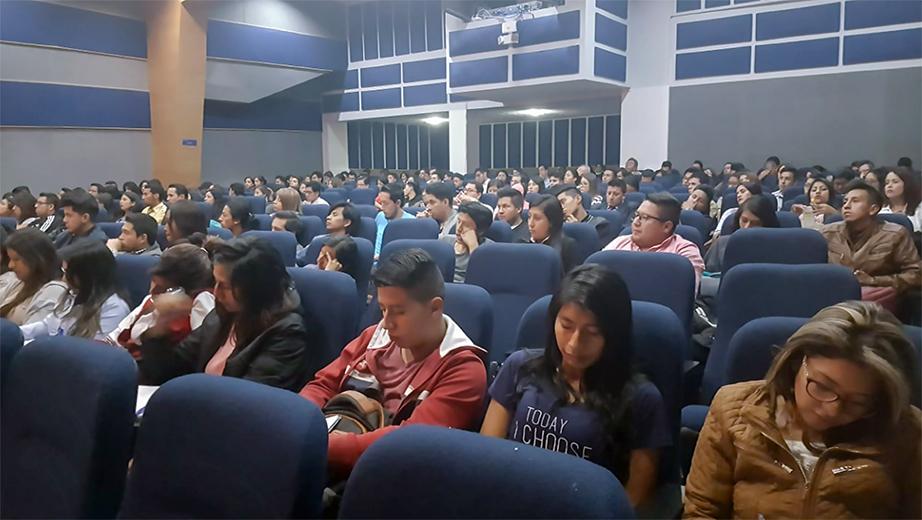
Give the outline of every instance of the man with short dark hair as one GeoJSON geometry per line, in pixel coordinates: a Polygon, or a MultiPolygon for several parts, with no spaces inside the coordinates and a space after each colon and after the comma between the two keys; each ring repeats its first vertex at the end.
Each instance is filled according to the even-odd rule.
{"type": "Polygon", "coordinates": [[[842,221],[822,226],[820,231],[826,239],[829,247],[829,263],[845,266],[852,270],[862,287],[862,299],[876,302],[895,313],[905,291],[913,287],[918,288],[922,280],[919,256],[909,232],[901,225],[880,220],[876,218],[885,200],[878,191],[863,181],[855,180],[848,185],[842,209],[842,221]]]}
{"type": "Polygon", "coordinates": [[[457,222],[458,216],[457,211],[453,208],[452,203],[455,193],[453,187],[447,184],[439,182],[429,183],[425,189],[423,199],[426,209],[416,214],[417,218],[433,218],[440,225],[440,236],[450,235],[457,222]]]}
{"type": "Polygon", "coordinates": [[[582,194],[574,185],[566,185],[558,187],[563,189],[556,190],[556,196],[561,205],[565,218],[565,222],[574,223],[581,223],[588,224],[594,227],[599,237],[600,244],[604,244],[611,240],[610,225],[607,219],[590,215],[585,209],[582,203],[582,194]]]}
{"type": "Polygon", "coordinates": [[[615,172],[611,169],[605,169],[601,176],[601,184],[606,185],[615,178],[615,172]]]}
{"type": "Polygon", "coordinates": [[[322,187],[320,183],[315,181],[310,181],[303,184],[304,190],[305,204],[317,205],[317,204],[329,206],[329,203],[321,197],[322,187]]]}
{"type": "Polygon", "coordinates": [[[464,176],[459,173],[452,173],[451,176],[452,181],[457,193],[458,192],[459,194],[462,190],[464,182],[464,176]]]}
{"type": "Polygon", "coordinates": [[[392,183],[384,186],[379,193],[375,204],[378,210],[375,219],[377,227],[377,234],[375,244],[375,258],[378,258],[383,242],[384,231],[391,220],[398,219],[406,219],[415,218],[414,215],[404,211],[403,207],[405,200],[403,185],[398,183],[392,183]]]}
{"type": "Polygon", "coordinates": [[[681,215],[681,206],[675,198],[666,193],[649,194],[637,210],[633,220],[630,235],[618,237],[602,249],[605,250],[647,251],[677,254],[686,257],[692,264],[696,277],[696,293],[705,267],[698,246],[675,233],[681,215]]]}
{"type": "Polygon", "coordinates": [[[286,181],[284,176],[279,175],[275,177],[274,181],[276,188],[276,190],[287,186],[286,181]]]}
{"type": "MultiPolygon", "coordinates": [[[[298,240],[303,232],[304,224],[300,219],[298,214],[293,211],[280,211],[273,214],[273,219],[270,226],[271,231],[288,232],[292,233],[298,240]]],[[[302,246],[299,244],[296,249],[300,250],[302,246]]]]}
{"type": "Polygon", "coordinates": [[[707,185],[708,181],[706,174],[702,171],[698,169],[690,169],[686,174],[687,178],[685,183],[689,194],[693,193],[700,185],[707,185]]]}
{"type": "Polygon", "coordinates": [[[453,283],[464,283],[468,264],[472,252],[484,243],[493,243],[490,239],[485,236],[489,230],[493,219],[491,210],[478,202],[474,201],[467,201],[458,206],[458,220],[456,234],[448,234],[438,239],[452,245],[455,253],[455,269],[453,279],[453,283]]]}
{"type": "MultiPolygon", "coordinates": [[[[849,169],[843,169],[833,175],[833,186],[836,194],[841,195],[847,194],[849,183],[857,176],[849,169]]],[[[830,193],[830,197],[834,196],[830,193]]]]}
{"type": "Polygon", "coordinates": [[[100,240],[105,243],[108,238],[104,232],[94,225],[93,221],[98,214],[99,210],[97,200],[83,190],[74,189],[68,192],[66,196],[60,201],[64,213],[63,222],[66,231],[59,234],[54,243],[57,250],[67,246],[81,239],[93,239],[100,240]]]}
{"type": "Polygon", "coordinates": [[[771,194],[776,198],[777,204],[776,211],[781,211],[783,207],[783,195],[785,190],[795,186],[796,178],[795,170],[786,166],[779,170],[777,175],[778,181],[778,189],[771,194]]]}
{"type": "Polygon", "coordinates": [[[369,176],[366,174],[362,174],[357,177],[356,182],[356,189],[360,188],[365,189],[369,188],[369,176]]]}
{"type": "Polygon", "coordinates": [[[363,452],[381,437],[403,425],[422,424],[461,429],[469,429],[482,413],[487,386],[486,373],[482,359],[486,352],[474,344],[451,318],[443,314],[444,279],[436,263],[426,252],[419,249],[400,250],[383,261],[372,275],[383,317],[379,323],[366,329],[360,336],[346,346],[338,358],[323,369],[300,391],[300,395],[322,408],[334,397],[346,390],[369,389],[393,418],[391,425],[363,434],[334,431],[329,435],[327,452],[328,474],[333,481],[346,478],[363,452]]]}
{"type": "Polygon", "coordinates": [[[546,187],[551,187],[556,186],[562,183],[563,179],[563,174],[557,169],[555,168],[548,172],[548,176],[546,184],[546,187]]]}
{"type": "Polygon", "coordinates": [[[481,168],[477,168],[475,171],[475,175],[474,182],[478,183],[482,186],[487,184],[488,180],[486,171],[481,168]]]}
{"type": "Polygon", "coordinates": [[[518,243],[527,241],[530,237],[530,233],[527,225],[524,221],[521,214],[524,206],[524,196],[518,191],[511,188],[503,188],[497,192],[498,200],[496,210],[497,217],[501,220],[509,224],[512,230],[512,243],[518,243]]]}
{"type": "Polygon", "coordinates": [[[169,206],[183,200],[191,200],[187,187],[182,184],[174,184],[169,185],[167,192],[166,201],[169,206]]]}
{"type": "Polygon", "coordinates": [[[158,226],[151,216],[138,213],[128,213],[125,218],[119,237],[106,241],[109,248],[115,255],[124,254],[159,257],[162,253],[160,246],[156,241],[158,226]]]}
{"type": "Polygon", "coordinates": [[[146,187],[142,189],[142,199],[145,204],[145,208],[140,213],[151,216],[155,220],[158,225],[162,223],[166,213],[167,208],[163,201],[166,199],[166,193],[161,184],[159,183],[150,182],[146,187]]]}
{"type": "Polygon", "coordinates": [[[617,211],[622,214],[625,223],[629,223],[633,218],[638,205],[630,203],[626,200],[627,186],[624,180],[615,178],[607,183],[606,194],[606,203],[605,207],[597,209],[605,209],[609,211],[617,211]]]}
{"type": "Polygon", "coordinates": [[[53,240],[64,230],[63,223],[63,219],[57,215],[57,210],[60,203],[57,194],[46,192],[42,192],[37,199],[35,205],[35,212],[37,218],[30,223],[28,227],[35,227],[47,235],[53,240]]]}
{"type": "Polygon", "coordinates": [[[544,183],[545,187],[546,188],[550,187],[549,180],[549,175],[547,167],[543,165],[539,165],[537,169],[537,173],[540,178],[544,183]]]}
{"type": "Polygon", "coordinates": [[[869,160],[862,160],[858,162],[858,166],[857,170],[858,176],[862,177],[862,178],[875,168],[875,166],[873,162],[869,160]]]}

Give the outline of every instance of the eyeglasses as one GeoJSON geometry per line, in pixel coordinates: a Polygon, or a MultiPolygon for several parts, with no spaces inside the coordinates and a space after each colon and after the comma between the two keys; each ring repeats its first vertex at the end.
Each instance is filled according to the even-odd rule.
{"type": "Polygon", "coordinates": [[[665,222],[665,220],[654,216],[640,213],[635,213],[633,220],[640,220],[641,224],[645,224],[649,220],[654,220],[660,222],[665,222]]]}
{"type": "Polygon", "coordinates": [[[866,417],[874,414],[871,403],[860,403],[843,399],[832,389],[825,385],[815,380],[810,378],[805,357],[802,363],[802,368],[807,381],[806,388],[807,394],[814,399],[821,402],[827,403],[839,401],[841,404],[841,409],[843,413],[853,417],[866,417]]]}

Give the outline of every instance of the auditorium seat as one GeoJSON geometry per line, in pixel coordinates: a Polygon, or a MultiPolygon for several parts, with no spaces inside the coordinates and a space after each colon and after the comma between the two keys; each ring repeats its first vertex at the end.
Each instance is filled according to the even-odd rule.
{"type": "Polygon", "coordinates": [[[398,239],[386,243],[381,249],[379,258],[379,262],[385,260],[398,251],[414,248],[418,248],[427,252],[435,261],[443,275],[445,282],[449,283],[453,281],[455,266],[455,258],[454,249],[452,245],[446,242],[432,239],[398,239]]]}
{"type": "Polygon", "coordinates": [[[689,198],[690,194],[686,192],[683,192],[671,194],[680,204],[683,203],[689,198]]]}
{"type": "MultiPolygon", "coordinates": [[[[898,224],[904,227],[912,235],[914,229],[912,223],[909,218],[902,214],[889,213],[887,214],[878,214],[877,216],[878,220],[898,224]]],[[[837,222],[842,221],[842,217],[839,213],[835,215],[829,216],[824,219],[824,224],[831,224],[837,222]]]]}
{"type": "Polygon", "coordinates": [[[801,224],[800,220],[798,216],[792,212],[788,211],[778,211],[776,214],[779,221],[780,226],[783,228],[800,228],[801,224]]]}
{"type": "Polygon", "coordinates": [[[108,212],[105,208],[98,208],[98,213],[93,219],[93,223],[103,223],[107,222],[109,217],[108,212]]]}
{"type": "Polygon", "coordinates": [[[377,225],[374,218],[365,217],[361,217],[361,226],[359,232],[355,235],[364,238],[374,243],[377,237],[376,231],[377,225]]]}
{"type": "Polygon", "coordinates": [[[252,230],[271,231],[271,224],[273,220],[272,215],[264,214],[257,214],[253,215],[254,219],[257,223],[258,227],[257,227],[252,230]]]}
{"type": "Polygon", "coordinates": [[[13,359],[22,347],[24,339],[20,328],[14,323],[4,318],[0,318],[0,385],[4,385],[8,380],[8,375],[13,359]]]}
{"type": "Polygon", "coordinates": [[[208,221],[212,219],[213,208],[212,204],[207,202],[201,201],[196,201],[195,203],[199,208],[203,214],[207,217],[208,221]]]}
{"type": "Polygon", "coordinates": [[[695,228],[700,234],[702,238],[710,236],[711,231],[713,231],[714,224],[712,220],[706,217],[701,213],[697,211],[687,210],[681,210],[680,225],[685,225],[695,228]]]}
{"type": "Polygon", "coordinates": [[[792,187],[785,189],[782,193],[782,202],[786,203],[793,200],[799,196],[804,195],[804,184],[799,184],[792,187]]]}
{"type": "Polygon", "coordinates": [[[158,228],[156,241],[161,248],[161,250],[166,250],[170,245],[166,239],[165,230],[165,226],[159,224],[158,228]]]}
{"type": "Polygon", "coordinates": [[[554,249],[540,244],[483,244],[471,254],[465,283],[482,287],[490,294],[493,301],[494,314],[493,338],[489,360],[501,363],[514,348],[516,331],[520,320],[528,306],[541,297],[553,293],[561,279],[561,261],[554,249]]]}
{"type": "Polygon", "coordinates": [[[250,213],[254,215],[262,214],[266,214],[266,209],[267,203],[266,198],[261,196],[245,196],[248,202],[250,207],[250,213]]]}
{"type": "Polygon", "coordinates": [[[5,227],[9,232],[15,230],[18,225],[18,221],[14,218],[10,217],[0,217],[0,226],[5,227]]]}
{"type": "Polygon", "coordinates": [[[788,228],[753,228],[736,230],[729,238],[723,262],[723,273],[728,272],[732,267],[742,264],[762,263],[767,264],[825,264],[828,260],[828,245],[822,234],[812,229],[788,228]]]}
{"type": "Polygon", "coordinates": [[[340,510],[340,519],[382,519],[431,518],[473,519],[529,518],[630,518],[634,515],[621,484],[608,470],[578,457],[466,431],[423,425],[408,425],[395,430],[372,444],[359,460],[347,483],[340,510]]]}
{"type": "Polygon", "coordinates": [[[510,243],[512,240],[512,230],[508,223],[500,220],[493,220],[489,229],[486,234],[486,238],[488,238],[494,242],[501,243],[510,243]]]}
{"type": "Polygon", "coordinates": [[[439,227],[435,220],[430,218],[419,218],[417,219],[397,219],[390,221],[384,231],[382,239],[382,247],[391,241],[401,239],[437,239],[439,235],[439,227]]]}
{"type": "MultiPolygon", "coordinates": [[[[374,243],[360,237],[354,237],[358,250],[358,262],[355,279],[361,309],[363,309],[366,301],[371,270],[374,263],[374,243]]],[[[305,265],[312,264],[316,264],[319,257],[320,252],[328,237],[327,235],[321,235],[314,238],[307,247],[307,251],[305,254],[305,265]]]]}
{"type": "Polygon", "coordinates": [[[216,236],[226,241],[234,238],[232,232],[222,227],[207,227],[206,233],[211,236],[216,236]]]}
{"type": "Polygon", "coordinates": [[[120,236],[123,225],[123,223],[100,222],[96,225],[100,230],[104,232],[109,239],[115,239],[120,236]]]}
{"type": "Polygon", "coordinates": [[[303,240],[309,244],[315,237],[326,234],[326,229],[325,218],[321,218],[316,216],[301,216],[300,219],[304,226],[304,230],[303,240]]]}
{"type": "Polygon", "coordinates": [[[241,236],[251,236],[261,238],[268,241],[279,253],[285,265],[289,267],[295,266],[295,259],[297,250],[298,242],[294,235],[289,232],[277,232],[269,231],[256,230],[244,232],[241,236]]]}
{"type": "MultiPolygon", "coordinates": [[[[625,226],[624,216],[620,211],[604,210],[589,210],[588,213],[593,216],[606,219],[609,223],[609,234],[611,237],[615,237],[619,235],[625,226]]],[[[608,244],[602,244],[603,247],[608,244]]]]}
{"type": "Polygon", "coordinates": [[[688,259],[680,255],[652,252],[626,251],[604,251],[591,255],[585,263],[602,265],[615,272],[622,278],[627,286],[633,301],[645,301],[659,304],[673,310],[686,333],[686,346],[690,344],[693,322],[693,315],[695,304],[695,284],[696,280],[694,268],[688,259]]]}
{"type": "Polygon", "coordinates": [[[631,192],[625,194],[625,201],[631,204],[631,205],[638,206],[643,203],[646,199],[646,194],[639,192],[631,192]]]}
{"type": "Polygon", "coordinates": [[[145,297],[149,294],[151,282],[150,270],[159,263],[159,257],[121,254],[115,257],[116,269],[116,277],[120,286],[126,290],[130,299],[127,303],[132,309],[138,306],[145,297]]]}
{"type": "Polygon", "coordinates": [[[316,216],[322,220],[326,218],[329,212],[329,206],[321,204],[301,204],[301,213],[306,216],[316,216]]]}
{"type": "Polygon", "coordinates": [[[123,518],[319,518],[326,475],[327,432],[322,414],[316,405],[294,393],[237,378],[192,374],[166,382],[148,401],[137,436],[133,462],[119,516],[123,518]]]}
{"type": "Polygon", "coordinates": [[[374,219],[377,215],[378,211],[375,206],[371,205],[360,205],[356,204],[356,207],[359,211],[363,218],[365,217],[374,219]]]}
{"type": "Polygon", "coordinates": [[[321,193],[321,197],[328,202],[330,206],[332,206],[340,202],[346,201],[348,196],[346,190],[343,188],[330,188],[325,190],[321,193]]]}
{"type": "Polygon", "coordinates": [[[125,350],[93,341],[60,335],[40,337],[17,354],[3,387],[3,419],[0,423],[3,463],[0,479],[0,515],[4,518],[115,518],[123,494],[125,477],[131,455],[137,390],[137,363],[125,350]]]}
{"type": "Polygon", "coordinates": [[[738,203],[737,199],[736,190],[729,191],[722,196],[721,209],[721,215],[729,209],[738,207],[738,203]]]}
{"type": "Polygon", "coordinates": [[[583,223],[563,223],[563,234],[576,242],[577,250],[579,253],[579,264],[581,264],[592,254],[598,252],[601,248],[598,233],[594,225],[583,223]]]}
{"type": "Polygon", "coordinates": [[[498,198],[496,194],[492,193],[485,193],[481,195],[480,202],[484,203],[494,209],[495,209],[498,202],[498,198]]]}
{"type": "Polygon", "coordinates": [[[367,205],[374,206],[378,191],[376,188],[356,188],[358,189],[353,189],[349,195],[349,200],[356,205],[367,205]]]}
{"type": "Polygon", "coordinates": [[[639,192],[645,194],[645,195],[662,192],[664,191],[662,185],[657,182],[646,182],[648,183],[641,182],[639,186],[639,192]]]}
{"type": "Polygon", "coordinates": [[[288,271],[292,278],[300,297],[300,302],[308,333],[308,347],[305,351],[306,360],[312,375],[338,357],[343,349],[356,335],[358,319],[358,310],[355,281],[348,275],[340,272],[288,267],[288,271]]]}
{"type": "Polygon", "coordinates": [[[685,239],[693,243],[698,246],[699,250],[703,257],[704,251],[703,247],[704,245],[704,240],[702,235],[696,227],[680,224],[676,228],[675,233],[685,239]]]}

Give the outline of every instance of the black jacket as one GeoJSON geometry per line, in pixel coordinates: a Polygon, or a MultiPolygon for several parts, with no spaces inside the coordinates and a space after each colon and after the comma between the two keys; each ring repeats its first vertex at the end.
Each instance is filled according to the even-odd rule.
{"type": "MultiPolygon", "coordinates": [[[[305,354],[307,340],[306,329],[296,300],[295,306],[286,305],[287,312],[278,320],[248,345],[237,345],[227,361],[223,374],[297,392],[306,384],[309,376],[305,354]]],[[[195,330],[178,345],[172,348],[168,338],[144,338],[141,348],[142,360],[138,362],[142,378],[148,384],[159,385],[173,378],[187,374],[204,372],[206,366],[221,346],[219,337],[220,321],[217,311],[211,311],[199,328],[195,330]]]]}
{"type": "MultiPolygon", "coordinates": [[[[576,266],[580,264],[580,254],[578,246],[575,240],[562,234],[556,239],[547,239],[543,243],[551,247],[560,255],[563,274],[565,275],[576,266]]],[[[533,243],[530,236],[520,243],[533,243]]]]}

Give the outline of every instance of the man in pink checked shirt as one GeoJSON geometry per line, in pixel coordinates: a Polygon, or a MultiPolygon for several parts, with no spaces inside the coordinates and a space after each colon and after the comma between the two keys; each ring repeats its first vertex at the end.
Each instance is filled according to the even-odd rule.
{"type": "Polygon", "coordinates": [[[682,205],[673,197],[665,193],[657,193],[649,195],[636,211],[631,227],[631,235],[621,236],[609,243],[603,250],[614,250],[670,253],[684,256],[692,263],[696,277],[696,294],[705,267],[698,246],[676,234],[675,230],[679,223],[682,205]]]}

